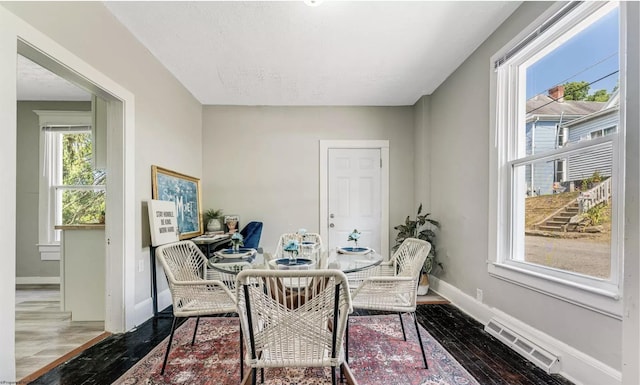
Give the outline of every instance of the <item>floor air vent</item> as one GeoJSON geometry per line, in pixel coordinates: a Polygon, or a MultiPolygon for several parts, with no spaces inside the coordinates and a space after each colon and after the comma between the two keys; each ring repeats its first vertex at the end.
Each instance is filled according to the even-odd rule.
{"type": "Polygon", "coordinates": [[[548,373],[559,373],[559,358],[555,355],[541,348],[532,342],[519,335],[518,333],[510,329],[495,319],[493,317],[485,327],[484,330],[501,341],[514,350],[544,370],[548,373]]]}

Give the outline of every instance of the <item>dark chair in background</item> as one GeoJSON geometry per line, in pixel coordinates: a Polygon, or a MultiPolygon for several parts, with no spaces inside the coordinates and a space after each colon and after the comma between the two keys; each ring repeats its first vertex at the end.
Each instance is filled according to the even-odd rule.
{"type": "Polygon", "coordinates": [[[253,248],[258,250],[263,226],[263,222],[252,221],[247,224],[240,232],[243,237],[243,241],[244,247],[249,248],[253,248]]]}

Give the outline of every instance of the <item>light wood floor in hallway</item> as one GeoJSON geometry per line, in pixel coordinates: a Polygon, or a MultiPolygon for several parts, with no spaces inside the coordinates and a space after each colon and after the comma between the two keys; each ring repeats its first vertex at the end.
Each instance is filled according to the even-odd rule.
{"type": "Polygon", "coordinates": [[[104,333],[104,321],[71,322],[71,313],[60,311],[60,292],[59,285],[16,285],[16,318],[15,329],[16,378],[21,379],[47,366],[58,359],[104,333]]]}

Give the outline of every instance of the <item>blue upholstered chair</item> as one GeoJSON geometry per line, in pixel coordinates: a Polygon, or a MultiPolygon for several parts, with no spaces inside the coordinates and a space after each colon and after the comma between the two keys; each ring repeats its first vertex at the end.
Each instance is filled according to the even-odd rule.
{"type": "Polygon", "coordinates": [[[263,222],[252,221],[247,224],[240,232],[244,238],[243,243],[244,243],[244,247],[258,249],[259,247],[259,243],[263,226],[263,222]]]}

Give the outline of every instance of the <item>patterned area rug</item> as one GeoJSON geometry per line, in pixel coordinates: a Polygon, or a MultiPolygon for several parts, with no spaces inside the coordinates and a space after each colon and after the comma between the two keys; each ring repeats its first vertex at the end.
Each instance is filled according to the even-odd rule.
{"type": "MultiPolygon", "coordinates": [[[[403,317],[408,341],[403,341],[400,323],[397,315],[380,315],[382,316],[351,317],[349,329],[350,369],[360,385],[377,385],[381,384],[410,385],[478,385],[477,381],[432,337],[421,327],[421,331],[429,368],[425,371],[412,319],[407,315],[403,317]]],[[[176,330],[172,347],[164,376],[160,372],[168,338],[158,346],[116,381],[116,385],[152,384],[227,385],[237,385],[239,381],[239,327],[237,318],[202,318],[194,346],[190,345],[195,320],[191,319],[176,330]]],[[[265,369],[265,385],[308,385],[331,384],[331,369],[308,368],[304,369],[265,369]]]]}

